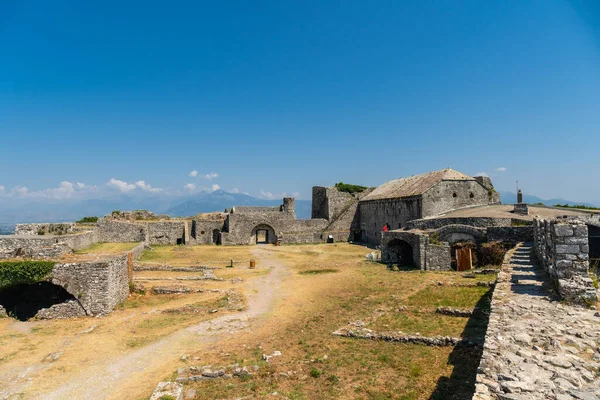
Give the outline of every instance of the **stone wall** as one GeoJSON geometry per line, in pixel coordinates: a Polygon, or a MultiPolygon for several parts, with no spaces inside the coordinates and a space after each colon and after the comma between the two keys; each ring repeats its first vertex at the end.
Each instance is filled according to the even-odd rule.
{"type": "Polygon", "coordinates": [[[75,228],[75,223],[33,223],[31,224],[17,224],[15,227],[15,235],[62,235],[69,234],[73,232],[75,228]]]}
{"type": "Polygon", "coordinates": [[[140,254],[143,249],[143,244],[138,246],[131,252],[97,261],[87,262],[63,263],[56,264],[51,273],[51,282],[62,287],[75,297],[88,315],[104,315],[113,310],[115,306],[127,298],[129,293],[130,271],[129,265],[132,258],[129,254],[140,254]]]}
{"type": "Polygon", "coordinates": [[[94,231],[77,234],[60,236],[38,235],[35,236],[31,235],[15,236],[17,235],[0,236],[0,259],[15,258],[13,257],[53,259],[72,252],[89,246],[97,242],[97,238],[94,231]]]}
{"type": "Polygon", "coordinates": [[[411,246],[413,263],[418,269],[425,270],[427,265],[426,250],[429,241],[429,237],[424,232],[418,231],[389,231],[382,234],[381,245],[382,243],[381,258],[382,263],[398,263],[394,249],[394,244],[397,240],[408,243],[411,246]]]}
{"type": "Polygon", "coordinates": [[[224,231],[224,221],[218,220],[193,220],[191,229],[192,243],[195,244],[216,244],[220,243],[220,234],[223,229],[224,231]],[[219,231],[218,232],[215,238],[215,230],[219,231]],[[218,239],[215,241],[214,239],[218,239]]]}
{"type": "Polygon", "coordinates": [[[177,221],[149,222],[146,224],[147,236],[147,242],[151,245],[167,245],[186,244],[185,238],[186,226],[185,228],[186,222],[181,220],[177,221]]]}
{"type": "Polygon", "coordinates": [[[491,227],[487,228],[487,240],[490,242],[494,241],[519,242],[533,242],[533,225],[529,226],[519,226],[497,227],[491,227]]]}
{"type": "Polygon", "coordinates": [[[394,229],[402,228],[406,226],[407,222],[412,220],[422,218],[421,198],[419,197],[404,199],[391,199],[385,200],[363,201],[358,205],[360,226],[364,241],[370,244],[377,245],[381,243],[381,235],[383,227],[388,224],[394,229]]]}
{"type": "Polygon", "coordinates": [[[485,241],[486,235],[486,228],[479,228],[467,225],[460,225],[450,225],[444,226],[436,230],[439,240],[452,243],[464,241],[473,241],[479,243],[485,241]]]}
{"type": "Polygon", "coordinates": [[[149,233],[145,224],[121,221],[107,219],[105,218],[98,221],[97,226],[95,230],[97,235],[98,242],[107,243],[145,242],[149,233]]]}
{"type": "Polygon", "coordinates": [[[428,270],[434,270],[438,271],[445,270],[451,270],[451,250],[450,246],[444,245],[436,245],[428,243],[426,250],[426,255],[427,259],[426,268],[428,270]]]}
{"type": "Polygon", "coordinates": [[[339,191],[334,187],[323,187],[315,186],[313,187],[312,202],[312,218],[332,220],[339,216],[348,206],[348,204],[358,200],[351,194],[339,191]]]}
{"type": "Polygon", "coordinates": [[[492,191],[484,187],[480,182],[459,180],[461,181],[442,181],[437,184],[422,194],[422,213],[423,217],[438,215],[453,210],[461,208],[499,203],[499,197],[492,191]]]}
{"type": "Polygon", "coordinates": [[[467,225],[480,228],[497,227],[510,227],[512,223],[512,219],[508,218],[471,217],[453,217],[449,218],[440,218],[420,219],[411,221],[406,224],[406,228],[411,229],[420,229],[424,230],[429,229],[437,229],[447,225],[459,224],[460,225],[467,225]]]}
{"type": "Polygon", "coordinates": [[[559,296],[568,303],[578,304],[588,306],[597,301],[597,291],[589,274],[589,257],[588,228],[584,221],[574,218],[561,218],[552,220],[534,220],[534,251],[539,262],[547,270],[557,286],[559,296]]]}

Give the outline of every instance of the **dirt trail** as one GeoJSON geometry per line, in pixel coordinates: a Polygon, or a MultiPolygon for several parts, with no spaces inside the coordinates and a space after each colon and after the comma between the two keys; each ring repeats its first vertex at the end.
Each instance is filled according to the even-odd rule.
{"type": "Polygon", "coordinates": [[[73,376],[49,393],[39,394],[39,399],[91,398],[96,399],[127,398],[139,398],[141,392],[148,390],[148,386],[154,387],[158,382],[173,371],[182,354],[193,349],[195,350],[204,345],[214,343],[228,335],[263,324],[265,314],[270,310],[279,291],[283,280],[289,273],[283,265],[268,254],[268,249],[259,247],[252,252],[260,259],[261,266],[272,269],[269,274],[256,278],[247,285],[248,305],[245,311],[227,315],[180,330],[152,344],[84,370],[78,375],[73,376]]]}

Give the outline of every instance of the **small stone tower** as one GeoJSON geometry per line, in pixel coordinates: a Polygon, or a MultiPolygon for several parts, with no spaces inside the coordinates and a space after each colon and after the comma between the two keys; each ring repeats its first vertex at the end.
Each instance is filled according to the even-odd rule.
{"type": "Polygon", "coordinates": [[[295,213],[295,198],[291,197],[286,197],[284,198],[283,199],[283,210],[284,212],[295,213]]]}

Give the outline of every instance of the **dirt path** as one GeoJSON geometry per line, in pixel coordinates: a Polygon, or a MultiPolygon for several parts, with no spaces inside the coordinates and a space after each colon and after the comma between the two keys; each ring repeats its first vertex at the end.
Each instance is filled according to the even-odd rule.
{"type": "Polygon", "coordinates": [[[88,398],[100,399],[123,398],[139,398],[141,393],[156,385],[163,378],[173,372],[182,354],[192,349],[196,350],[205,345],[217,342],[228,335],[258,326],[264,322],[264,317],[271,308],[279,293],[282,281],[289,273],[284,266],[269,255],[267,249],[258,247],[254,252],[263,267],[272,269],[270,273],[251,281],[247,287],[248,305],[245,311],[227,315],[180,330],[158,341],[137,350],[109,360],[82,371],[79,375],[73,376],[49,393],[40,394],[38,398],[45,399],[88,398]]]}

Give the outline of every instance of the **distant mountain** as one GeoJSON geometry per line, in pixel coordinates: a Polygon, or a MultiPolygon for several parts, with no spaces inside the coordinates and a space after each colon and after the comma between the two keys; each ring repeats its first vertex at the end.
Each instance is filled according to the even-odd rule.
{"type": "MultiPolygon", "coordinates": [[[[210,193],[205,193],[186,200],[179,204],[163,212],[171,216],[192,216],[201,213],[220,211],[236,206],[277,206],[282,204],[282,200],[268,200],[255,198],[251,196],[239,193],[230,193],[222,190],[218,190],[210,193]]],[[[296,200],[295,206],[297,219],[307,219],[311,217],[311,201],[305,200],[296,200]]]]}
{"type": "MultiPolygon", "coordinates": [[[[51,201],[40,201],[8,206],[0,203],[0,223],[7,226],[1,230],[4,232],[12,230],[11,226],[16,223],[75,221],[85,216],[103,216],[115,210],[127,210],[144,209],[152,211],[158,214],[167,214],[171,216],[192,216],[200,213],[222,211],[226,208],[244,205],[269,206],[276,206],[282,204],[282,200],[265,200],[239,193],[229,193],[221,190],[210,193],[201,193],[196,195],[176,196],[157,195],[137,196],[121,194],[98,199],[51,201]]],[[[296,213],[298,219],[308,219],[311,215],[311,201],[305,200],[296,200],[296,213]]]]}
{"type": "MultiPolygon", "coordinates": [[[[579,205],[583,205],[592,207],[596,207],[598,205],[584,202],[578,202],[564,199],[560,198],[548,199],[543,199],[539,197],[529,194],[523,194],[523,202],[530,204],[541,203],[548,206],[553,206],[558,204],[579,205]]],[[[500,191],[501,202],[504,204],[513,204],[517,202],[517,194],[512,192],[500,191]]]]}

